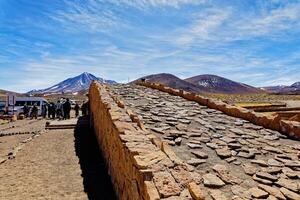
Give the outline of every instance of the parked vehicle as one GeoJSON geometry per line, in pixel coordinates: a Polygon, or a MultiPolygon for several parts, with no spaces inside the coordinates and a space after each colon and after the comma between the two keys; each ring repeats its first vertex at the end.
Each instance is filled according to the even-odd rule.
{"type": "Polygon", "coordinates": [[[5,112],[5,106],[6,102],[4,101],[0,101],[0,115],[3,115],[5,112]]]}
{"type": "MultiPolygon", "coordinates": [[[[15,105],[9,105],[9,106],[8,110],[9,114],[13,114],[13,113],[17,115],[23,114],[23,109],[24,105],[27,105],[30,110],[35,104],[38,108],[38,115],[41,115],[42,109],[42,105],[47,104],[48,104],[47,100],[43,98],[39,97],[16,97],[15,105]]],[[[0,112],[5,112],[5,106],[0,112]]]]}

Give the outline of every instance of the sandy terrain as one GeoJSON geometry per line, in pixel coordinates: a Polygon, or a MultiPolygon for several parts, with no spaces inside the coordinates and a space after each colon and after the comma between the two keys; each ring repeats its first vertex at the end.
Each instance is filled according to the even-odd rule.
{"type": "MultiPolygon", "coordinates": [[[[115,199],[108,175],[107,176],[105,166],[93,135],[89,129],[83,128],[64,130],[53,130],[44,132],[39,136],[24,144],[14,159],[10,159],[0,165],[0,199],[59,199],[57,200],[65,199],[69,200],[78,199],[102,199],[98,197],[104,197],[104,199],[115,199]]],[[[10,144],[14,144],[26,137],[26,135],[3,136],[6,141],[11,140],[10,144]]],[[[37,122],[30,125],[25,125],[23,129],[34,128],[34,124],[38,124],[42,122],[37,122]]],[[[9,145],[4,145],[0,142],[0,148],[9,148],[9,145]]]]}

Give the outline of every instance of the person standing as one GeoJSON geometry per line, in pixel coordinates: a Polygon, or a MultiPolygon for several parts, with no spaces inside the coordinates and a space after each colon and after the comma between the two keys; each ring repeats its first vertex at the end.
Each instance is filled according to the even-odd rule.
{"type": "Polygon", "coordinates": [[[50,103],[47,104],[48,115],[48,119],[50,119],[52,114],[52,104],[50,103]]]}
{"type": "Polygon", "coordinates": [[[35,103],[31,110],[31,119],[35,118],[36,120],[38,117],[38,108],[35,103]]]}
{"type": "Polygon", "coordinates": [[[23,108],[24,117],[27,118],[28,117],[29,109],[26,103],[23,108]]]}
{"type": "Polygon", "coordinates": [[[44,104],[42,106],[42,117],[45,118],[46,118],[47,114],[47,106],[48,105],[44,104]]]}
{"type": "Polygon", "coordinates": [[[65,103],[64,102],[63,107],[64,119],[70,119],[71,104],[68,98],[65,103]]]}
{"type": "Polygon", "coordinates": [[[75,112],[75,116],[76,118],[80,115],[79,114],[80,107],[78,103],[77,102],[74,108],[75,112]]]}
{"type": "Polygon", "coordinates": [[[56,115],[58,119],[61,119],[62,117],[62,105],[60,101],[58,99],[56,106],[56,115]]]}

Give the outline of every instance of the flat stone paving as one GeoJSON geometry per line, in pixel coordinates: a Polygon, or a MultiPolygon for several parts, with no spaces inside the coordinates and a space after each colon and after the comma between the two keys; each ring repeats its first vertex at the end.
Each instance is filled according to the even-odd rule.
{"type": "Polygon", "coordinates": [[[289,139],[285,136],[276,131],[266,129],[262,127],[250,123],[244,120],[226,115],[221,112],[184,99],[180,97],[170,95],[166,93],[136,85],[116,85],[109,86],[109,90],[120,97],[128,107],[140,116],[147,129],[171,145],[178,156],[184,161],[192,166],[191,169],[194,178],[201,187],[205,188],[206,194],[206,199],[216,199],[220,200],[231,199],[296,199],[300,200],[300,142],[289,139]]]}

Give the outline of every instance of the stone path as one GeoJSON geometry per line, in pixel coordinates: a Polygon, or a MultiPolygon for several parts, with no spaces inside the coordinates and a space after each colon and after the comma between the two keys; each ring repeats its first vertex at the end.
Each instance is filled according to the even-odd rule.
{"type": "Polygon", "coordinates": [[[126,106],[131,109],[140,116],[147,129],[163,140],[168,142],[179,157],[184,161],[189,164],[193,177],[202,188],[207,192],[206,199],[254,199],[258,198],[267,199],[300,199],[300,145],[299,141],[295,141],[287,138],[278,132],[266,129],[262,127],[254,125],[246,121],[226,115],[220,112],[176,96],[172,96],[166,93],[135,85],[116,85],[109,87],[110,91],[123,99],[126,106]]]}
{"type": "Polygon", "coordinates": [[[105,166],[97,145],[95,138],[89,128],[81,127],[74,130],[55,130],[46,132],[36,137],[30,142],[23,146],[14,159],[8,160],[4,163],[0,165],[0,199],[78,199],[100,199],[100,195],[106,199],[115,199],[114,194],[109,177],[106,173],[105,166]]]}

